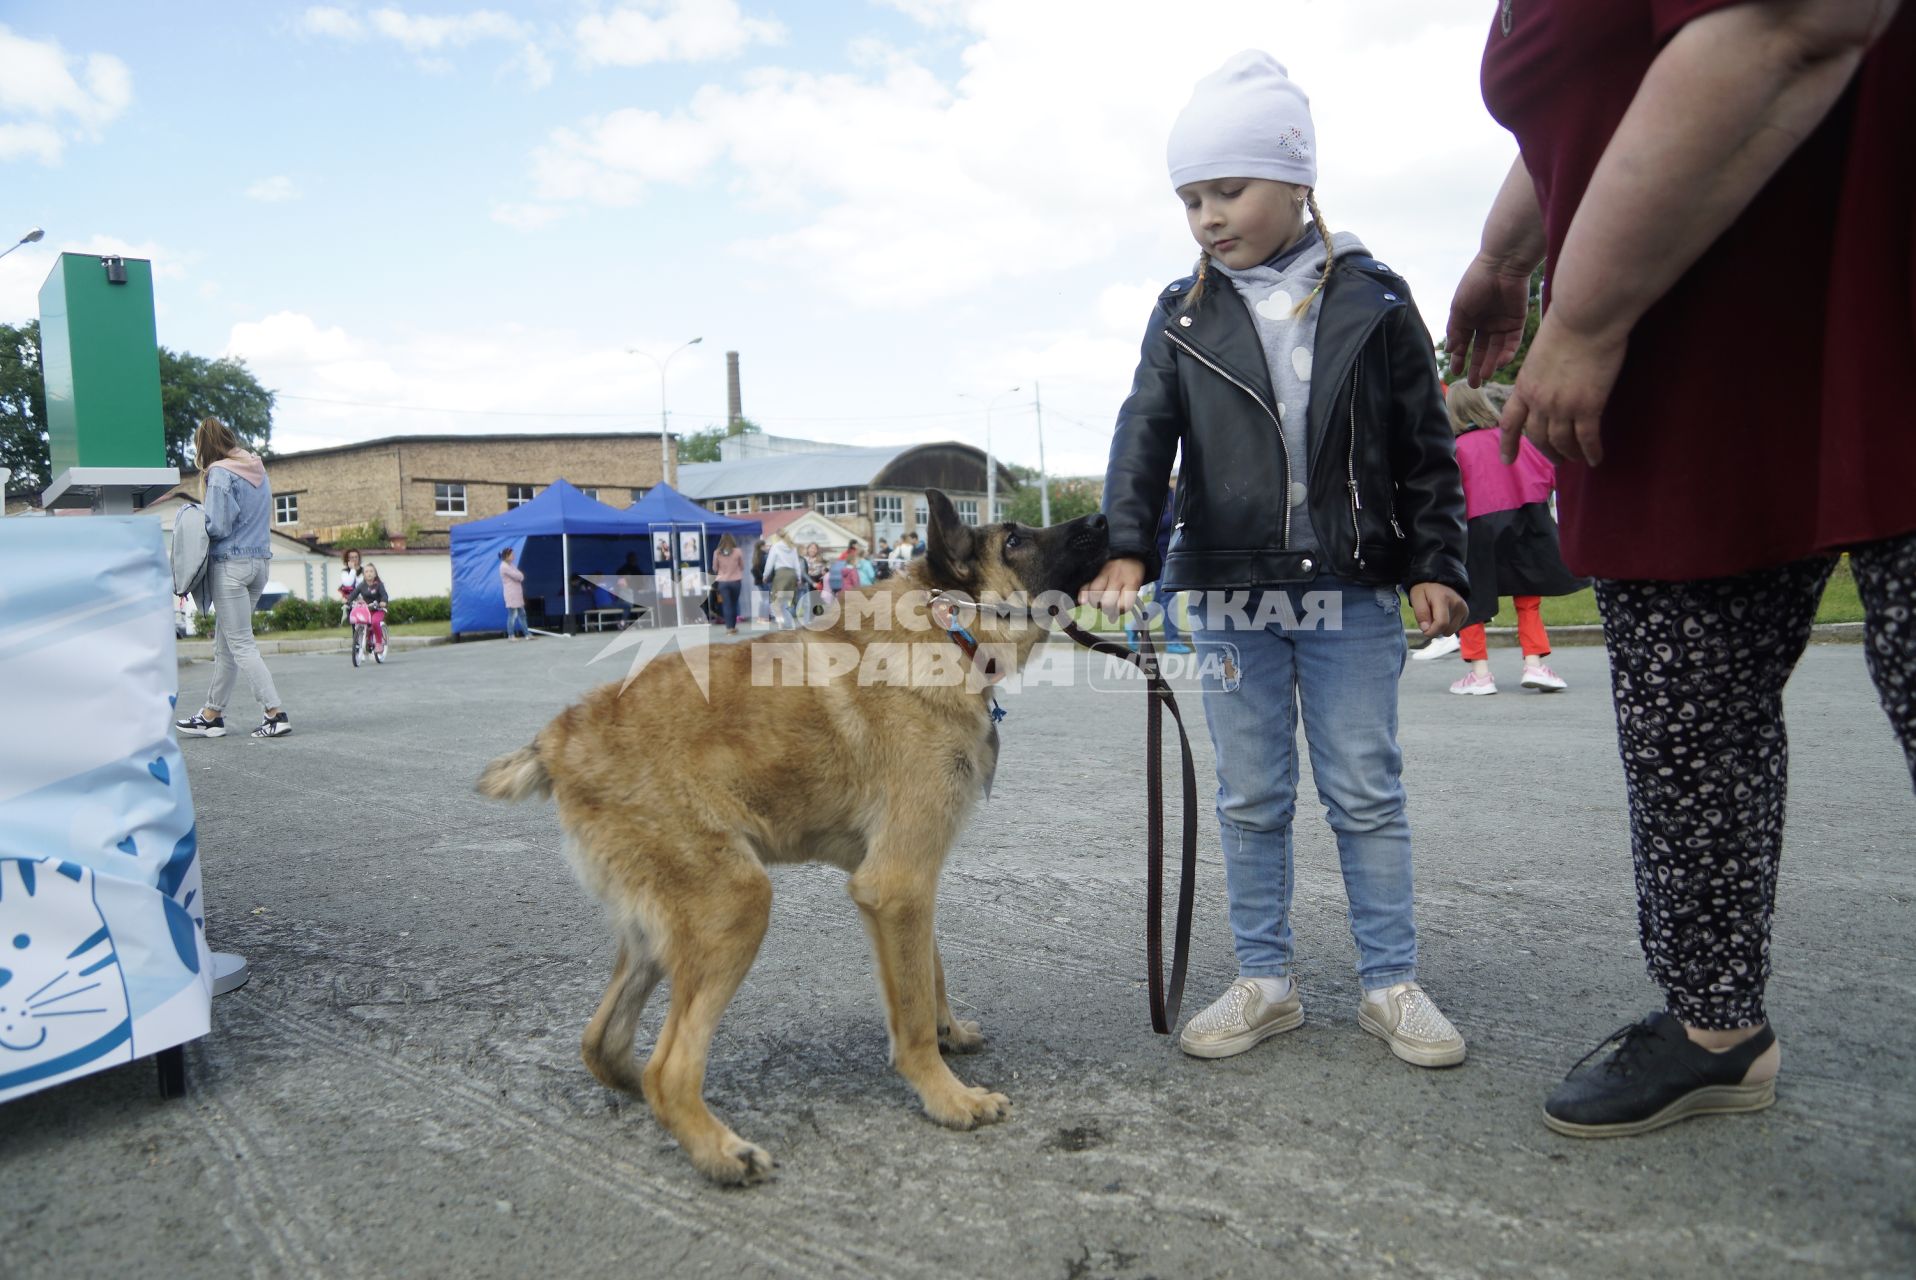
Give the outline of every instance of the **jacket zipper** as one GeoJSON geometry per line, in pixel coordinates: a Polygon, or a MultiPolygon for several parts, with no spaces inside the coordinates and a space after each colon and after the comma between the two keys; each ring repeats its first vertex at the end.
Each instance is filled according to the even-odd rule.
{"type": "Polygon", "coordinates": [[[1349,491],[1354,540],[1354,559],[1359,568],[1366,567],[1362,551],[1362,538],[1359,517],[1361,502],[1355,470],[1355,449],[1357,426],[1355,413],[1361,367],[1361,349],[1353,361],[1349,415],[1349,439],[1347,459],[1347,486],[1349,491]]]}
{"type": "Polygon", "coordinates": [[[1275,414],[1250,387],[1221,368],[1167,328],[1163,332],[1172,343],[1248,395],[1264,410],[1277,429],[1280,446],[1284,460],[1284,510],[1282,534],[1282,550],[1289,551],[1292,505],[1290,491],[1293,480],[1292,462],[1284,436],[1282,423],[1275,414]]]}

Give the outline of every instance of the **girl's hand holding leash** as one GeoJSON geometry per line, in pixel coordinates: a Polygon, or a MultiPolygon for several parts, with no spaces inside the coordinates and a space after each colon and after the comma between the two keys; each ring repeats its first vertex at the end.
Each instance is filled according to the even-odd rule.
{"type": "Polygon", "coordinates": [[[1132,608],[1144,581],[1144,562],[1135,558],[1114,558],[1108,560],[1098,575],[1079,592],[1079,604],[1098,606],[1107,618],[1114,621],[1132,608]]]}
{"type": "Polygon", "coordinates": [[[1441,584],[1428,582],[1412,585],[1409,595],[1421,633],[1428,638],[1446,637],[1455,634],[1464,626],[1468,618],[1468,608],[1464,600],[1453,590],[1441,584]]]}

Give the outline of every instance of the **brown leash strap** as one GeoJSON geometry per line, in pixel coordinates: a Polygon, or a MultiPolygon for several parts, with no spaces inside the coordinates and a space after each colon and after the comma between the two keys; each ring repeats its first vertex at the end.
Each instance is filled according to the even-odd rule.
{"type": "Polygon", "coordinates": [[[1172,690],[1159,672],[1157,657],[1148,632],[1139,628],[1140,651],[1136,653],[1119,644],[1094,637],[1065,617],[1061,629],[1078,644],[1096,653],[1120,658],[1140,668],[1151,689],[1147,706],[1147,900],[1146,941],[1150,1014],[1154,1032],[1169,1035],[1178,1018],[1186,974],[1195,882],[1197,826],[1196,777],[1188,735],[1172,690]],[[1182,756],[1183,818],[1181,870],[1171,968],[1167,989],[1163,973],[1162,934],[1163,865],[1162,709],[1168,708],[1179,731],[1182,756]]]}

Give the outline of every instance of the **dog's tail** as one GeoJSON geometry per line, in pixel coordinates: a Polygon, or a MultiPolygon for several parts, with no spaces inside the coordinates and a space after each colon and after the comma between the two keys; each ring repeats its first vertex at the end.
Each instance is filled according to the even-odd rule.
{"type": "Polygon", "coordinates": [[[548,798],[552,791],[552,781],[535,743],[493,760],[483,769],[475,788],[480,794],[503,800],[521,801],[531,797],[548,798]]]}

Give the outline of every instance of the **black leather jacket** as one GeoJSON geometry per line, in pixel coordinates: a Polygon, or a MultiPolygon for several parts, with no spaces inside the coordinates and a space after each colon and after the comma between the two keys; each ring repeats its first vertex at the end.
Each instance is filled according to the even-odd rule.
{"type": "Polygon", "coordinates": [[[1337,259],[1323,294],[1316,334],[1307,430],[1309,460],[1286,458],[1265,356],[1252,316],[1229,280],[1214,272],[1195,307],[1184,309],[1194,277],[1169,284],[1157,300],[1130,395],[1120,410],[1102,497],[1113,557],[1138,557],[1166,591],[1257,587],[1309,581],[1321,571],[1370,586],[1442,583],[1467,598],[1465,504],[1431,341],[1402,280],[1373,258],[1352,253],[1337,259]],[[1288,518],[1292,464],[1307,477],[1307,505],[1319,544],[1317,552],[1292,550],[1288,518]],[[1175,532],[1160,566],[1155,535],[1170,470],[1182,445],[1175,532]]]}

